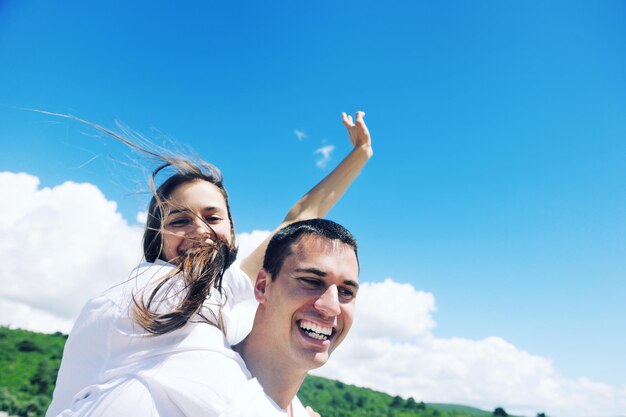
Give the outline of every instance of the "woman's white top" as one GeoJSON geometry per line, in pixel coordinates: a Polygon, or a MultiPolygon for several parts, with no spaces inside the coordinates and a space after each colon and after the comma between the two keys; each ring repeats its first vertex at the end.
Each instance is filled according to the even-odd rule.
{"type": "MultiPolygon", "coordinates": [[[[158,336],[150,335],[132,319],[130,312],[133,305],[133,297],[149,295],[154,284],[173,270],[173,266],[165,262],[143,263],[135,269],[128,281],[109,290],[86,304],[75,324],[66,343],[52,402],[45,417],[63,416],[102,417],[139,416],[143,417],[242,416],[284,416],[285,412],[266,396],[257,380],[251,376],[243,360],[230,346],[236,344],[249,333],[257,306],[250,278],[236,266],[229,268],[222,278],[222,295],[213,289],[203,307],[202,314],[212,320],[221,312],[226,338],[221,330],[196,316],[180,329],[158,336]]],[[[172,279],[157,293],[156,311],[167,311],[179,301],[184,290],[182,279],[172,279]]],[[[293,406],[296,415],[306,413],[296,397],[293,406]]]]}

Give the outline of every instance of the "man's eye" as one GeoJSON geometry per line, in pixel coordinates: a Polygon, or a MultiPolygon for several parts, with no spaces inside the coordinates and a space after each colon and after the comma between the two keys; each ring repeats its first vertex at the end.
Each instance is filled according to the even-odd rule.
{"type": "Polygon", "coordinates": [[[302,284],[306,287],[311,288],[318,288],[322,285],[321,284],[320,280],[315,279],[311,278],[300,278],[299,280],[301,284],[302,284]]]}
{"type": "Polygon", "coordinates": [[[339,288],[338,292],[340,297],[345,300],[349,301],[355,298],[356,294],[352,289],[346,288],[339,288]]]}

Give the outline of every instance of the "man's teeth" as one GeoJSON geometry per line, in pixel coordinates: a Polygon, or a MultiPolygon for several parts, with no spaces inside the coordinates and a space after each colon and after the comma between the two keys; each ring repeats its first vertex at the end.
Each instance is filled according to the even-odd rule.
{"type": "Polygon", "coordinates": [[[308,321],[300,321],[300,328],[303,329],[308,336],[320,340],[327,340],[331,336],[332,332],[332,327],[324,327],[308,321]]]}

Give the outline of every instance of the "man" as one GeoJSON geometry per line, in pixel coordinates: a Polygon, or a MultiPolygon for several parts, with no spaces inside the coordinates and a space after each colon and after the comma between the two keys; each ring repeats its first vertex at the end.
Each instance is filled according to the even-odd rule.
{"type": "MultiPolygon", "coordinates": [[[[276,233],[267,247],[262,268],[254,285],[254,296],[258,302],[253,328],[249,335],[232,349],[218,328],[196,320],[189,321],[179,339],[176,332],[163,336],[154,336],[148,350],[130,349],[134,352],[128,359],[128,368],[119,360],[122,365],[108,373],[107,382],[88,387],[78,395],[71,408],[61,412],[61,416],[117,417],[121,416],[204,417],[308,416],[307,412],[295,397],[308,371],[324,364],[349,331],[353,318],[359,271],[356,241],[346,229],[332,221],[313,219],[290,224],[276,233]],[[139,364],[132,360],[135,354],[143,358],[139,364]],[[155,344],[165,344],[169,350],[164,355],[164,348],[155,344]]],[[[118,339],[126,345],[138,342],[144,347],[145,336],[136,336],[132,323],[124,319],[117,329],[131,336],[118,339]]]]}
{"type": "Polygon", "coordinates": [[[240,353],[252,375],[258,379],[267,394],[283,409],[287,409],[296,395],[308,371],[319,367],[325,364],[333,350],[340,344],[350,329],[354,315],[355,299],[358,289],[358,263],[356,241],[345,228],[329,220],[316,219],[295,223],[281,230],[274,236],[267,249],[262,270],[258,274],[255,286],[255,295],[259,303],[252,331],[235,349],[240,353]]]}

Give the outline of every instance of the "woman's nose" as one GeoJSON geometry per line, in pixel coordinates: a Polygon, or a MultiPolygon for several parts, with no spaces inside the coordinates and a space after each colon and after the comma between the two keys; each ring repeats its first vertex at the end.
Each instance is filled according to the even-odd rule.
{"type": "Polygon", "coordinates": [[[215,233],[211,227],[201,218],[198,218],[194,220],[192,227],[193,227],[191,234],[195,237],[203,237],[208,234],[212,237],[215,236],[215,233]]]}

